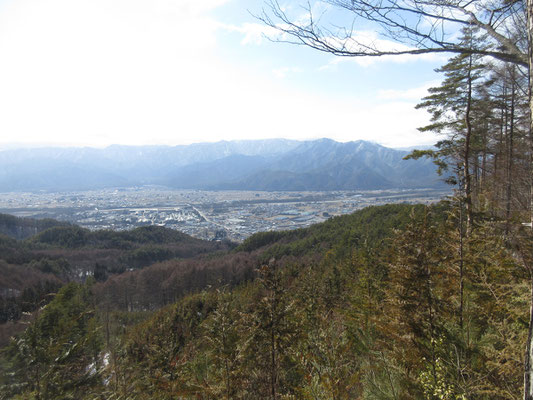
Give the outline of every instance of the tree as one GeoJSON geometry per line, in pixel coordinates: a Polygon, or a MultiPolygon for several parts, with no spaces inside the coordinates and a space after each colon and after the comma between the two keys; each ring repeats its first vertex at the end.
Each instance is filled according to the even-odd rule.
{"type": "MultiPolygon", "coordinates": [[[[295,20],[291,19],[276,0],[267,0],[268,11],[264,11],[259,18],[268,25],[282,33],[278,40],[307,46],[325,52],[344,57],[375,57],[391,55],[442,53],[485,56],[516,65],[521,68],[527,68],[528,75],[532,77],[533,65],[533,54],[529,45],[533,36],[533,0],[497,0],[493,1],[475,0],[387,0],[383,1],[371,0],[323,0],[341,13],[340,20],[350,22],[339,27],[337,22],[328,22],[324,14],[316,17],[309,2],[306,8],[308,12],[308,18],[295,20]],[[478,29],[484,38],[484,46],[479,46],[465,40],[457,34],[461,28],[478,29]],[[381,29],[381,37],[389,40],[373,37],[357,29],[361,24],[370,22],[381,29]]],[[[531,94],[533,86],[533,79],[529,79],[529,109],[533,111],[533,98],[531,94]]],[[[530,219],[533,223],[533,196],[530,196],[530,219]]],[[[530,129],[530,138],[529,149],[533,153],[533,129],[530,129]]],[[[530,175],[533,176],[533,167],[530,166],[530,175]]],[[[531,184],[533,190],[533,178],[531,184]]]]}
{"type": "MultiPolygon", "coordinates": [[[[352,21],[342,26],[328,24],[323,15],[316,18],[309,2],[307,6],[308,18],[293,20],[275,0],[267,0],[268,11],[264,11],[260,18],[263,22],[283,33],[279,40],[306,46],[342,57],[374,57],[393,55],[438,53],[477,54],[527,68],[529,78],[529,111],[533,113],[533,0],[497,0],[491,1],[473,0],[323,0],[352,21]],[[474,26],[487,36],[485,48],[472,47],[460,40],[455,34],[460,26],[465,27],[474,26]],[[361,21],[373,23],[380,28],[382,36],[396,43],[396,47],[392,47],[390,42],[367,37],[356,30],[361,21]]],[[[533,294],[532,290],[530,332],[524,368],[524,400],[533,400],[533,294]]],[[[529,132],[530,180],[530,222],[533,230],[533,118],[530,118],[529,132]]]]}
{"type": "MultiPolygon", "coordinates": [[[[473,223],[472,184],[472,168],[470,164],[474,139],[474,126],[475,120],[474,115],[476,103],[475,98],[476,86],[481,78],[483,67],[479,55],[467,54],[460,54],[448,60],[450,61],[436,72],[444,72],[445,78],[441,86],[429,89],[430,94],[424,98],[422,103],[418,104],[416,108],[426,108],[432,116],[430,125],[420,128],[421,132],[430,131],[446,134],[449,140],[441,141],[437,145],[444,159],[450,159],[457,162],[457,171],[461,171],[460,186],[464,192],[464,201],[466,205],[467,223],[467,232],[471,229],[473,223]]],[[[476,36],[476,29],[464,28],[462,42],[473,48],[483,47],[482,43],[476,36]]]]}
{"type": "Polygon", "coordinates": [[[272,262],[268,265],[262,266],[259,271],[260,275],[258,279],[262,296],[249,316],[248,331],[244,353],[251,372],[250,381],[250,391],[258,398],[277,400],[290,393],[292,389],[291,382],[297,374],[295,361],[292,356],[291,348],[295,346],[298,340],[298,323],[294,309],[294,302],[290,301],[283,283],[283,272],[272,262]]]}
{"type": "Polygon", "coordinates": [[[281,40],[304,45],[339,56],[350,57],[360,56],[367,57],[394,55],[437,53],[478,54],[528,67],[528,40],[523,36],[526,18],[525,12],[531,5],[519,0],[476,1],[460,0],[427,1],[415,0],[385,1],[363,0],[327,0],[323,2],[341,10],[352,22],[344,27],[328,28],[321,17],[315,18],[311,6],[307,5],[308,18],[302,22],[296,22],[289,17],[276,0],[269,0],[267,4],[269,11],[262,14],[259,19],[287,35],[281,40]],[[472,48],[454,36],[458,27],[475,26],[488,35],[488,48],[472,48]],[[399,44],[396,48],[385,48],[383,41],[370,41],[355,29],[362,20],[376,23],[382,30],[381,35],[394,41],[399,44]]]}
{"type": "Polygon", "coordinates": [[[232,292],[226,292],[225,288],[216,291],[217,303],[217,307],[205,321],[202,326],[203,330],[203,335],[207,345],[207,350],[212,368],[213,368],[215,377],[210,379],[215,381],[210,385],[211,389],[210,392],[214,397],[228,400],[236,397],[239,384],[239,370],[241,362],[241,352],[239,346],[240,334],[239,330],[241,326],[240,316],[234,304],[234,296],[232,292]]]}
{"type": "Polygon", "coordinates": [[[4,386],[0,392],[12,395],[20,394],[22,398],[33,399],[81,398],[92,390],[97,389],[103,367],[99,354],[102,346],[99,324],[95,316],[94,299],[90,291],[90,284],[82,285],[71,283],[62,288],[52,302],[43,309],[36,319],[21,336],[14,339],[7,349],[7,353],[11,368],[6,372],[14,380],[13,384],[4,386]]]}

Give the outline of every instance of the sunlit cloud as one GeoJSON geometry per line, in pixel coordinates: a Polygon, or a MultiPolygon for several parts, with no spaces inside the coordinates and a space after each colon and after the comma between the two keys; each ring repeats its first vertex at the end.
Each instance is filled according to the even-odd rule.
{"type": "Polygon", "coordinates": [[[273,27],[260,23],[244,23],[240,25],[222,24],[219,25],[220,28],[230,32],[236,32],[242,34],[241,45],[259,45],[263,44],[265,40],[274,40],[281,37],[280,31],[273,27]]]}
{"type": "MultiPolygon", "coordinates": [[[[375,31],[355,31],[347,38],[328,37],[323,40],[333,48],[345,49],[348,52],[374,54],[384,53],[405,52],[415,50],[415,48],[387,39],[382,38],[375,31]]],[[[325,65],[319,69],[324,70],[332,69],[337,65],[343,63],[354,63],[360,66],[367,67],[371,66],[377,63],[405,63],[422,61],[427,62],[445,62],[447,58],[446,54],[436,53],[427,53],[423,54],[401,54],[379,55],[360,56],[348,57],[334,57],[325,65]]]]}
{"type": "Polygon", "coordinates": [[[302,68],[298,67],[282,67],[273,70],[273,74],[278,78],[282,79],[287,77],[289,75],[303,72],[302,68]]]}
{"type": "Polygon", "coordinates": [[[377,98],[383,100],[391,101],[392,100],[412,100],[419,101],[424,97],[428,95],[428,89],[438,86],[440,83],[440,81],[431,81],[421,86],[404,90],[392,89],[379,90],[377,94],[377,98]]]}
{"type": "Polygon", "coordinates": [[[351,97],[326,94],[316,89],[291,86],[289,77],[307,70],[305,63],[275,66],[264,71],[252,69],[240,59],[228,60],[220,58],[220,32],[231,30],[240,34],[236,41],[237,46],[258,44],[270,30],[260,23],[224,25],[215,16],[218,9],[229,4],[226,0],[75,0],[18,0],[1,4],[0,14],[0,143],[34,144],[38,143],[103,146],[115,143],[136,145],[145,144],[182,144],[203,141],[284,137],[294,139],[329,137],[341,141],[367,139],[394,146],[412,145],[422,140],[415,127],[426,124],[427,114],[413,109],[415,101],[398,103],[398,99],[412,100],[414,95],[403,97],[390,91],[381,93],[382,105],[351,97]]]}

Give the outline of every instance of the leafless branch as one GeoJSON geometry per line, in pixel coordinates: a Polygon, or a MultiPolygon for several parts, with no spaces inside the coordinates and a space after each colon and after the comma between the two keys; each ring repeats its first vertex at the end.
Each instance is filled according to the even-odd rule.
{"type": "Polygon", "coordinates": [[[305,8],[309,18],[304,22],[293,21],[280,6],[277,0],[267,0],[267,8],[258,18],[267,25],[276,29],[281,35],[273,40],[295,44],[304,45],[323,52],[345,57],[375,57],[393,55],[440,53],[478,54],[527,67],[527,51],[520,46],[516,35],[511,35],[508,26],[513,23],[517,13],[523,13],[523,4],[519,0],[503,2],[492,5],[472,0],[329,0],[325,2],[339,8],[351,15],[352,21],[348,28],[331,24],[329,28],[321,21],[322,15],[318,19],[314,18],[310,3],[305,8]],[[451,32],[456,32],[460,26],[476,26],[492,40],[487,48],[472,48],[462,45],[451,32]],[[382,30],[381,35],[403,46],[393,50],[385,48],[375,41],[365,41],[358,37],[356,28],[361,20],[374,22],[382,30]]]}

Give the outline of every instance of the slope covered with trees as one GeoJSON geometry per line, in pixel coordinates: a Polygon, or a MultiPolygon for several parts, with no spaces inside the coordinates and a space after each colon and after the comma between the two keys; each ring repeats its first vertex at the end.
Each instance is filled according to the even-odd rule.
{"type": "MultiPolygon", "coordinates": [[[[257,233],[235,249],[218,249],[188,260],[176,259],[172,249],[177,238],[166,239],[168,232],[92,233],[76,227],[54,227],[22,243],[3,236],[0,242],[10,260],[22,260],[18,265],[6,259],[4,268],[33,268],[60,281],[71,260],[93,260],[98,254],[98,269],[83,283],[70,283],[31,316],[27,329],[11,340],[0,355],[0,398],[31,399],[81,398],[92,399],[442,399],[532,399],[533,351],[532,277],[533,273],[533,237],[530,225],[532,210],[532,138],[529,91],[531,64],[531,5],[526,2],[373,2],[333,0],[329,3],[381,24],[390,36],[416,46],[391,53],[451,52],[455,55],[441,68],[443,83],[431,90],[418,106],[429,111],[432,123],[419,129],[445,135],[433,150],[414,151],[409,158],[430,157],[456,187],[455,197],[432,207],[399,205],[368,208],[300,231],[257,233]],[[125,272],[120,266],[129,265],[138,259],[140,269],[125,272]],[[461,33],[447,31],[448,23],[463,26],[461,33]],[[63,256],[47,260],[59,248],[63,256]]],[[[285,25],[274,25],[307,45],[341,55],[381,55],[386,53],[349,35],[336,39],[316,25],[296,25],[276,3],[272,2],[274,17],[281,18],[285,25]]],[[[13,275],[11,286],[21,279],[13,275]]]]}
{"type": "MultiPolygon", "coordinates": [[[[302,231],[258,234],[230,253],[211,257],[212,267],[203,266],[206,279],[186,282],[188,289],[153,306],[139,301],[123,304],[108,295],[122,293],[127,282],[155,279],[154,288],[176,289],[185,281],[157,282],[160,265],[118,276],[104,283],[69,284],[36,316],[31,326],[2,352],[2,391],[4,398],[90,398],[159,399],[175,398],[234,399],[354,399],[409,399],[518,398],[522,390],[522,363],[528,328],[529,275],[525,265],[531,256],[518,247],[531,243],[522,232],[513,232],[513,243],[504,235],[505,222],[479,218],[468,237],[461,234],[467,223],[460,219],[460,209],[452,203],[432,207],[396,205],[370,208],[302,231]],[[229,257],[227,267],[248,264],[248,275],[230,281],[218,280],[216,264],[224,271],[225,257],[229,257]],[[526,259],[517,259],[516,253],[522,251],[526,259]]],[[[137,287],[135,291],[139,298],[151,295],[137,287]]]]}
{"type": "Polygon", "coordinates": [[[231,249],[234,245],[228,242],[207,242],[193,238],[176,231],[159,227],[145,227],[125,232],[101,231],[92,232],[74,225],[64,224],[49,220],[38,221],[29,219],[22,219],[7,215],[0,215],[9,233],[14,237],[27,236],[23,232],[41,232],[24,239],[18,239],[0,234],[0,347],[7,342],[11,334],[25,328],[30,314],[51,300],[59,288],[68,282],[75,281],[79,282],[91,277],[100,282],[129,270],[137,270],[158,262],[175,259],[188,259],[231,249]]]}

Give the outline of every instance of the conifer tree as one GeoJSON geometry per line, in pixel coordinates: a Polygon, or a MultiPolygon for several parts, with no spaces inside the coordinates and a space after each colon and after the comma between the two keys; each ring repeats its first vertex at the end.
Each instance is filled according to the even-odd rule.
{"type": "Polygon", "coordinates": [[[261,398],[273,400],[280,399],[282,395],[292,392],[293,388],[292,382],[298,379],[297,365],[294,360],[291,348],[297,344],[299,333],[297,328],[298,322],[294,313],[294,302],[287,297],[286,288],[282,283],[282,271],[275,266],[274,261],[261,267],[259,281],[262,296],[249,317],[249,330],[246,341],[246,360],[249,371],[249,392],[253,393],[253,398],[261,398]]]}
{"type": "MultiPolygon", "coordinates": [[[[431,155],[445,162],[451,160],[457,164],[455,168],[460,174],[461,186],[464,190],[467,219],[467,231],[471,229],[473,223],[472,176],[471,160],[472,156],[472,145],[474,141],[475,125],[474,116],[476,87],[481,79],[484,66],[481,63],[481,56],[467,53],[458,55],[452,58],[442,67],[435,71],[444,73],[445,78],[441,86],[428,89],[430,95],[424,98],[417,108],[426,108],[431,115],[431,124],[418,129],[422,132],[429,131],[444,135],[448,138],[436,144],[439,150],[435,152],[412,153],[411,157],[416,158],[422,155],[431,155]]],[[[483,41],[477,37],[477,30],[472,27],[464,28],[461,41],[466,46],[474,48],[483,46],[483,41]]]]}
{"type": "Polygon", "coordinates": [[[89,287],[72,283],[62,288],[52,302],[46,306],[35,322],[18,338],[13,341],[8,351],[12,364],[12,373],[18,384],[5,387],[5,392],[13,394],[19,393],[28,399],[82,398],[87,392],[97,388],[102,367],[99,355],[102,345],[99,325],[97,321],[89,287]]]}
{"type": "Polygon", "coordinates": [[[210,388],[210,394],[217,398],[230,400],[236,398],[241,382],[242,347],[240,346],[241,330],[241,325],[240,316],[234,304],[234,297],[232,293],[222,289],[216,291],[217,299],[217,307],[210,315],[208,319],[202,324],[203,334],[206,344],[212,370],[210,388]]]}

